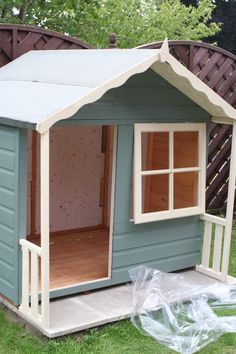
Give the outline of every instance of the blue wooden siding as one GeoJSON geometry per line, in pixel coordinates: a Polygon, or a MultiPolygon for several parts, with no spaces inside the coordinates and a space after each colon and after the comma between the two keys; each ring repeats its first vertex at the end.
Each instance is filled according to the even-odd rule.
{"type": "Polygon", "coordinates": [[[133,125],[124,125],[119,127],[118,132],[117,159],[117,170],[115,192],[115,209],[113,233],[113,250],[112,273],[112,284],[123,282],[129,280],[128,270],[139,264],[143,264],[157,268],[164,271],[172,271],[186,268],[194,266],[198,263],[200,257],[201,239],[201,231],[200,222],[198,216],[135,225],[130,219],[132,184],[133,162],[133,125]]]}
{"type": "Polygon", "coordinates": [[[109,91],[98,101],[83,107],[71,118],[61,122],[58,124],[75,124],[76,122],[80,124],[131,124],[139,122],[154,122],[158,120],[160,122],[183,122],[188,121],[201,122],[210,121],[210,115],[193,102],[187,97],[156,74],[150,68],[147,72],[133,76],[122,86],[109,91]]]}
{"type": "Polygon", "coordinates": [[[12,300],[15,304],[19,304],[19,248],[18,243],[20,226],[22,222],[19,210],[19,199],[20,177],[19,170],[21,150],[22,131],[17,128],[12,128],[0,125],[0,293],[12,300]]]}

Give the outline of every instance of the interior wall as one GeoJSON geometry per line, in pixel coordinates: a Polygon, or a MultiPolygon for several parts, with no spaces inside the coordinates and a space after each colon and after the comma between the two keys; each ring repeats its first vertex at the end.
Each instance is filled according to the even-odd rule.
{"type": "MultiPolygon", "coordinates": [[[[102,130],[102,126],[57,126],[50,129],[50,227],[51,231],[58,231],[74,229],[98,225],[102,223],[102,207],[100,207],[100,181],[104,171],[104,156],[101,152],[102,130]]],[[[32,133],[30,133],[28,150],[29,158],[28,187],[28,211],[27,234],[30,235],[31,222],[30,218],[31,212],[31,197],[30,188],[32,177],[32,161],[31,157],[32,153],[32,133]]],[[[39,191],[39,143],[38,141],[37,152],[37,172],[36,195],[36,228],[35,232],[39,233],[40,220],[39,209],[40,194],[39,191]]]]}

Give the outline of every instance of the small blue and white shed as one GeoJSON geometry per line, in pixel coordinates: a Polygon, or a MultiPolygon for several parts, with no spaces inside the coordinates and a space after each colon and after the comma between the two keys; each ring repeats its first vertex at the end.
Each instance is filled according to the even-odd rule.
{"type": "Polygon", "coordinates": [[[18,308],[30,320],[45,328],[50,325],[49,310],[51,298],[107,287],[129,281],[128,270],[134,266],[140,264],[156,267],[164,271],[173,271],[197,266],[197,270],[223,281],[227,280],[235,184],[236,164],[231,163],[226,220],[205,213],[205,179],[207,140],[207,131],[210,121],[234,125],[231,161],[236,161],[236,111],[200,80],[169,54],[168,43],[164,42],[160,50],[142,49],[33,51],[26,54],[0,69],[0,287],[1,296],[18,308]],[[216,225],[213,250],[213,259],[210,263],[212,225],[216,225]],[[202,219],[206,225],[202,239],[201,230],[202,219]]]}

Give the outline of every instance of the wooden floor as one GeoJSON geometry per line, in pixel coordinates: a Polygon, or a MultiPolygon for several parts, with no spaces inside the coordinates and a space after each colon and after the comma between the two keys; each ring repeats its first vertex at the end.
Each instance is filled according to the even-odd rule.
{"type": "MultiPolygon", "coordinates": [[[[109,231],[102,229],[89,231],[75,232],[69,234],[50,236],[50,289],[65,287],[74,285],[80,283],[94,280],[106,277],[108,276],[108,264],[109,242],[109,231]]],[[[29,238],[30,241],[39,244],[39,239],[33,238],[29,238]]]]}

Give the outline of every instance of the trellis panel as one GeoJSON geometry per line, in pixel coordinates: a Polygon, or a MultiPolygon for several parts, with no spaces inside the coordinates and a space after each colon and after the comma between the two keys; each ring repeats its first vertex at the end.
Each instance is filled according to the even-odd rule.
{"type": "Polygon", "coordinates": [[[0,24],[0,67],[6,64],[15,59],[21,55],[31,50],[45,50],[68,49],[87,49],[92,48],[92,46],[78,39],[55,32],[51,31],[38,27],[27,26],[21,25],[16,25],[0,24]]]}

